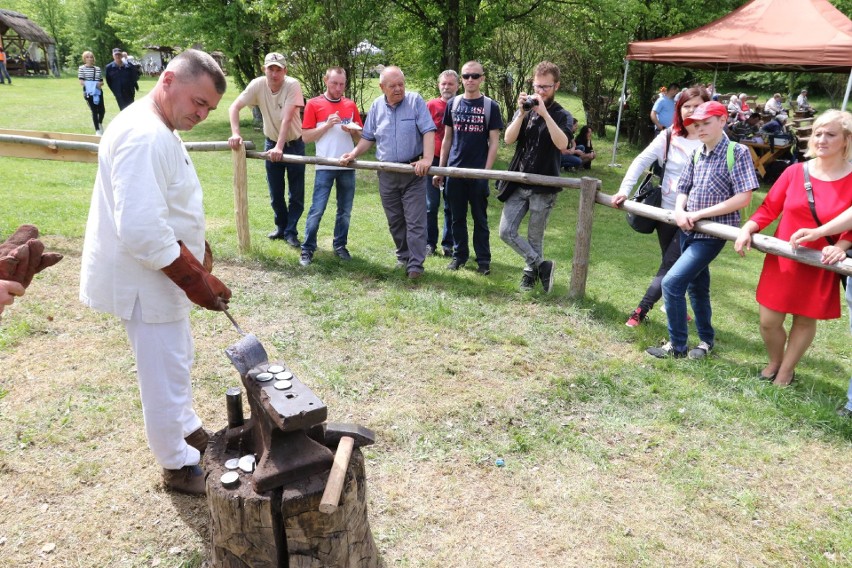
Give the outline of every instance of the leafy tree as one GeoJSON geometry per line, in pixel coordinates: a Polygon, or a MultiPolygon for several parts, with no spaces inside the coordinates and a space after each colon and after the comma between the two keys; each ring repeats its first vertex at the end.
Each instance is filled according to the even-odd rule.
{"type": "Polygon", "coordinates": [[[432,70],[441,69],[458,69],[464,61],[475,57],[490,40],[494,31],[508,23],[521,20],[533,13],[548,0],[532,0],[526,3],[511,2],[507,0],[391,0],[392,4],[400,9],[408,23],[408,29],[419,35],[425,48],[423,56],[434,62],[432,70]]]}

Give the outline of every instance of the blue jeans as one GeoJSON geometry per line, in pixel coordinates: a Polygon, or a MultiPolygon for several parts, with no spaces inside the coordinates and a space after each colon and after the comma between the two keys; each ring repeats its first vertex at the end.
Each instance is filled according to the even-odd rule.
{"type": "MultiPolygon", "coordinates": [[[[441,189],[435,187],[432,183],[433,176],[428,176],[427,181],[427,244],[436,249],[438,241],[438,215],[440,208],[442,193],[441,189]]],[[[450,227],[451,225],[451,217],[449,205],[446,199],[446,195],[444,192],[444,208],[443,206],[444,217],[443,228],[441,238],[441,246],[445,249],[450,249],[454,246],[450,227]]],[[[439,166],[439,155],[433,159],[433,166],[439,166]]]]}
{"type": "MultiPolygon", "coordinates": [[[[304,196],[305,164],[291,164],[284,162],[272,162],[267,160],[265,163],[271,204],[274,214],[274,220],[279,232],[283,232],[285,237],[298,237],[297,224],[304,210],[304,196]],[[289,186],[289,209],[285,198],[285,172],[289,186]]],[[[286,154],[305,156],[305,143],[299,139],[286,144],[283,151],[286,154]]],[[[266,138],[265,150],[269,150],[275,147],[276,142],[266,138]]]]}
{"type": "Polygon", "coordinates": [[[697,233],[681,234],[681,256],[668,271],[662,282],[663,293],[667,315],[669,336],[673,347],[676,351],[683,351],[687,349],[688,334],[686,304],[685,294],[689,294],[699,339],[712,346],[714,342],[714,331],[711,324],[712,311],[710,300],[710,276],[709,265],[718,256],[725,244],[725,240],[714,238],[695,238],[697,233]]]}
{"type": "Polygon", "coordinates": [[[487,200],[489,195],[488,180],[482,179],[448,178],[446,182],[446,196],[445,201],[449,203],[452,221],[451,232],[454,245],[453,250],[453,258],[462,262],[467,262],[470,254],[467,224],[467,214],[469,205],[473,224],[473,245],[476,256],[476,262],[480,265],[490,265],[491,258],[487,212],[487,200]]]}
{"type": "Polygon", "coordinates": [[[4,62],[0,62],[0,83],[1,85],[4,81],[4,77],[11,85],[11,78],[6,67],[5,60],[4,62]]]}
{"type": "Polygon", "coordinates": [[[305,230],[305,238],[301,250],[313,252],[317,247],[317,235],[320,223],[328,202],[332,185],[336,180],[336,191],[337,209],[333,237],[333,245],[334,249],[345,247],[348,241],[348,233],[355,192],[355,170],[345,170],[315,169],[315,181],[311,206],[308,213],[305,230]]]}

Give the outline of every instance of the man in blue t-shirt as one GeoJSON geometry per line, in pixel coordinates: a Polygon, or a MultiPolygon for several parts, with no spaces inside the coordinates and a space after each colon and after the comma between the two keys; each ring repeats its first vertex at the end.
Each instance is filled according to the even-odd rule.
{"type": "Polygon", "coordinates": [[[679,86],[673,83],[668,86],[666,93],[660,96],[654,104],[650,116],[656,130],[661,131],[673,125],[675,106],[674,98],[679,92],[679,86]]]}
{"type": "MultiPolygon", "coordinates": [[[[504,125],[497,103],[481,94],[481,86],[485,79],[484,69],[478,61],[469,61],[462,68],[462,78],[464,93],[449,101],[444,115],[445,130],[439,165],[462,168],[491,169],[495,160],[499,146],[499,135],[504,125]]],[[[487,214],[488,180],[462,177],[446,179],[446,199],[450,206],[453,242],[453,258],[446,268],[456,271],[467,263],[470,255],[467,226],[467,213],[469,205],[473,222],[473,243],[479,274],[489,275],[491,258],[487,214]]],[[[433,182],[438,187],[444,179],[440,176],[435,176],[433,182]]]]}

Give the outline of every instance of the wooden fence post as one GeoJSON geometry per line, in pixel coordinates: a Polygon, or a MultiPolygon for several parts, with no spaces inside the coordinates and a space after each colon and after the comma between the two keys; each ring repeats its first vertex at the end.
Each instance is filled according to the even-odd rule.
{"type": "Polygon", "coordinates": [[[572,263],[572,270],[569,291],[569,297],[574,299],[581,298],[585,295],[585,289],[587,280],[595,200],[599,181],[594,178],[582,177],[577,221],[574,253],[572,263]]]}
{"type": "Polygon", "coordinates": [[[232,150],[234,197],[234,208],[236,221],[239,250],[241,254],[247,254],[251,249],[248,216],[247,177],[246,150],[245,145],[241,144],[238,149],[232,150]]]}

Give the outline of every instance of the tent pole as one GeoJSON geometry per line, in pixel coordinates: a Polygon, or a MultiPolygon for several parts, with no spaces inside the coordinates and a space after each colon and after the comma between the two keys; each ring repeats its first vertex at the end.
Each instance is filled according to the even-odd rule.
{"type": "Polygon", "coordinates": [[[616,131],[613,146],[612,158],[609,167],[620,167],[620,165],[615,162],[616,158],[617,148],[623,109],[627,100],[626,95],[626,83],[629,66],[629,60],[625,59],[624,62],[624,71],[623,84],[621,92],[621,96],[618,101],[618,115],[616,127],[616,131]]]}
{"type": "Polygon", "coordinates": [[[846,109],[850,94],[850,89],[852,89],[852,70],[850,70],[850,76],[847,82],[847,84],[844,99],[840,110],[846,110],[846,109]]]}
{"type": "Polygon", "coordinates": [[[718,71],[718,67],[714,65],[714,73],[713,82],[712,84],[715,92],[718,93],[718,86],[716,82],[717,81],[718,71]]]}

